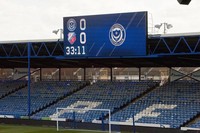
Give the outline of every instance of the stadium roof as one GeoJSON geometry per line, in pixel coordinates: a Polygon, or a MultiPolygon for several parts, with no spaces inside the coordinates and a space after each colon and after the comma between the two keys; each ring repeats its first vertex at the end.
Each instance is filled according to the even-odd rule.
{"type": "MultiPolygon", "coordinates": [[[[22,43],[26,43],[30,42],[34,43],[41,42],[52,42],[61,41],[62,43],[63,39],[36,39],[34,40],[14,40],[10,41],[12,40],[4,41],[0,41],[0,44],[7,44],[22,43]]],[[[166,34],[149,34],[148,37],[149,39],[153,38],[168,37],[175,37],[186,36],[190,37],[188,36],[200,36],[200,32],[193,32],[189,33],[182,33],[166,34]]]]}
{"type": "Polygon", "coordinates": [[[186,37],[193,36],[200,36],[200,32],[193,32],[189,33],[181,33],[167,34],[150,34],[149,33],[148,38],[151,38],[160,37],[158,38],[163,37],[178,37],[182,36],[183,37],[188,36],[186,37]]]}
{"type": "Polygon", "coordinates": [[[28,42],[32,43],[43,42],[51,42],[62,41],[64,40],[56,39],[38,39],[36,40],[19,40],[5,41],[0,41],[0,44],[10,44],[23,43],[30,43],[28,42]]]}
{"type": "Polygon", "coordinates": [[[27,67],[27,54],[24,56],[19,54],[20,49],[22,54],[27,52],[26,44],[29,42],[33,43],[37,53],[37,56],[31,57],[31,67],[36,68],[58,68],[67,67],[71,68],[88,67],[200,67],[200,33],[184,33],[182,34],[177,34],[155,35],[149,35],[147,42],[147,55],[128,58],[96,58],[98,59],[93,58],[75,59],[68,59],[63,56],[63,40],[54,39],[42,40],[35,40],[13,41],[4,41],[0,42],[0,68],[8,68],[23,67],[27,67]],[[48,56],[49,53],[46,51],[48,48],[52,50],[53,48],[56,56],[48,56]],[[38,53],[38,49],[40,50],[38,53]]]}

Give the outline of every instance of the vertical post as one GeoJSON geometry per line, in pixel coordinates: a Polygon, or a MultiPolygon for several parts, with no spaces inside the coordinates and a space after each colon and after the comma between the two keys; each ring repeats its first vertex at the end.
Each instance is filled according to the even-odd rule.
{"type": "Polygon", "coordinates": [[[57,120],[56,118],[57,126],[57,131],[59,131],[59,127],[58,116],[58,108],[56,108],[57,120]]]}
{"type": "Polygon", "coordinates": [[[75,116],[75,112],[73,110],[73,124],[74,130],[76,127],[75,116]]]}
{"type": "Polygon", "coordinates": [[[139,81],[141,81],[141,68],[139,66],[139,81]]]}
{"type": "Polygon", "coordinates": [[[111,133],[111,111],[109,109],[109,133],[111,133]]]}
{"type": "Polygon", "coordinates": [[[133,133],[136,133],[135,125],[134,114],[133,115],[133,133]]]}
{"type": "Polygon", "coordinates": [[[61,68],[59,68],[59,81],[61,81],[61,68]]]}
{"type": "Polygon", "coordinates": [[[102,111],[102,131],[105,131],[105,127],[104,120],[104,113],[102,111]]]}
{"type": "Polygon", "coordinates": [[[60,40],[62,40],[63,29],[59,29],[60,31],[60,40]]]}
{"type": "Polygon", "coordinates": [[[86,79],[86,68],[84,68],[84,82],[86,79]]]}
{"type": "Polygon", "coordinates": [[[164,34],[166,34],[166,25],[168,24],[164,22],[163,25],[164,23],[164,34]]]}
{"type": "Polygon", "coordinates": [[[169,75],[168,82],[171,82],[171,78],[172,74],[171,76],[172,68],[170,66],[169,71],[169,75]]]}
{"type": "Polygon", "coordinates": [[[42,68],[40,68],[40,81],[42,81],[42,68]]]}
{"type": "Polygon", "coordinates": [[[30,86],[31,80],[30,82],[31,78],[30,66],[30,62],[31,50],[31,43],[26,44],[29,46],[27,46],[28,50],[27,49],[28,53],[27,52],[28,56],[28,116],[30,119],[31,107],[31,103],[30,90],[30,86]]]}
{"type": "Polygon", "coordinates": [[[112,80],[113,82],[113,70],[111,66],[110,71],[111,82],[112,80]]]}

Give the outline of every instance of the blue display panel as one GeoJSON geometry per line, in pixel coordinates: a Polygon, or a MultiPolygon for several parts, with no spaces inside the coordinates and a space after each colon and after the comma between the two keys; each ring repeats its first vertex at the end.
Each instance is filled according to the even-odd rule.
{"type": "Polygon", "coordinates": [[[79,58],[93,58],[97,57],[106,58],[122,58],[138,56],[142,56],[146,55],[146,49],[147,27],[147,12],[137,12],[133,13],[127,13],[115,14],[101,15],[89,16],[67,17],[64,18],[64,33],[65,55],[70,58],[76,57],[79,58]]]}

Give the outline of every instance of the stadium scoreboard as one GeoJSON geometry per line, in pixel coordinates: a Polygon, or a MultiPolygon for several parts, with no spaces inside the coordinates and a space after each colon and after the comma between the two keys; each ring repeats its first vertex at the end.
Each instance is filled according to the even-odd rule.
{"type": "Polygon", "coordinates": [[[102,15],[84,16],[68,17],[64,17],[63,21],[64,35],[64,45],[65,49],[64,53],[67,58],[123,58],[137,56],[141,56],[146,55],[146,49],[147,27],[147,12],[135,12],[131,13],[126,13],[112,14],[102,15]]]}

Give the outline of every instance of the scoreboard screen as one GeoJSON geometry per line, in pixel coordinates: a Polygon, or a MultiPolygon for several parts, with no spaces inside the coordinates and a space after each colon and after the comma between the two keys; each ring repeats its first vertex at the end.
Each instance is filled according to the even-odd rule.
{"type": "Polygon", "coordinates": [[[70,17],[64,17],[64,38],[65,56],[71,58],[94,58],[98,57],[103,58],[121,58],[146,55],[146,49],[147,27],[147,12],[134,12],[132,13],[109,14],[105,15],[84,16],[70,17]]]}

